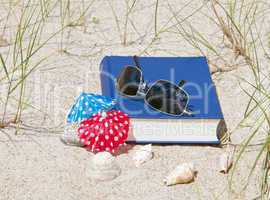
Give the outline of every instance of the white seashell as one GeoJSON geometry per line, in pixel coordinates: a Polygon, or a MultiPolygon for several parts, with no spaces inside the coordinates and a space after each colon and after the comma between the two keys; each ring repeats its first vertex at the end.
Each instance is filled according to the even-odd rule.
{"type": "Polygon", "coordinates": [[[98,181],[106,181],[111,180],[119,176],[121,172],[121,171],[120,167],[116,164],[115,159],[114,155],[113,157],[109,152],[100,152],[98,153],[92,157],[91,162],[90,170],[92,170],[89,172],[91,178],[98,181]]]}
{"type": "Polygon", "coordinates": [[[79,140],[79,138],[77,132],[78,126],[75,124],[67,124],[64,129],[64,133],[60,136],[60,139],[64,144],[78,146],[82,146],[82,145],[79,140]]]}
{"type": "Polygon", "coordinates": [[[222,153],[219,158],[220,172],[225,173],[223,174],[227,174],[233,163],[233,152],[231,151],[227,151],[223,153],[222,153]]]}
{"type": "Polygon", "coordinates": [[[196,175],[196,171],[193,163],[184,163],[180,165],[179,165],[164,179],[164,183],[168,186],[178,184],[182,184],[189,183],[193,181],[196,175]]]}
{"type": "Polygon", "coordinates": [[[140,148],[137,150],[135,152],[132,158],[134,162],[136,167],[138,167],[144,163],[152,159],[153,157],[152,146],[150,143],[149,145],[145,145],[140,148]]]}

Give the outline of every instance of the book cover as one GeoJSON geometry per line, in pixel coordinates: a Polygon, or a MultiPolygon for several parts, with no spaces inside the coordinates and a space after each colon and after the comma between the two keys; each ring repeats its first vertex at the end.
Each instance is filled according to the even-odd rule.
{"type": "MultiPolygon", "coordinates": [[[[116,99],[117,103],[116,107],[129,115],[133,119],[149,119],[145,122],[157,122],[158,119],[163,119],[168,121],[177,120],[190,120],[197,123],[190,123],[189,126],[192,124],[196,126],[205,122],[216,120],[216,127],[220,120],[223,120],[223,116],[216,91],[216,89],[211,78],[207,60],[205,57],[139,57],[139,62],[145,81],[149,86],[158,80],[167,80],[176,84],[181,80],[185,80],[186,82],[183,88],[189,95],[188,109],[192,111],[192,116],[185,115],[177,116],[168,115],[154,110],[146,105],[143,99],[136,99],[125,97],[119,94],[116,89],[115,84],[116,79],[123,68],[128,65],[136,66],[132,56],[105,56],[102,61],[100,67],[100,73],[102,92],[103,95],[116,99]]],[[[217,143],[219,139],[206,139],[205,141],[198,137],[197,139],[193,137],[185,136],[185,141],[191,141],[217,143]]],[[[172,138],[167,142],[182,142],[177,140],[177,136],[172,138]]],[[[170,138],[167,134],[171,134],[167,132],[165,138],[170,138]]],[[[193,132],[196,134],[196,127],[193,132]]],[[[161,138],[159,142],[164,142],[161,138]]],[[[149,137],[145,140],[149,141],[149,137]]],[[[179,122],[179,127],[182,127],[179,122]]],[[[204,124],[200,129],[205,126],[204,124]]],[[[203,134],[207,134],[207,131],[203,134]]]]}

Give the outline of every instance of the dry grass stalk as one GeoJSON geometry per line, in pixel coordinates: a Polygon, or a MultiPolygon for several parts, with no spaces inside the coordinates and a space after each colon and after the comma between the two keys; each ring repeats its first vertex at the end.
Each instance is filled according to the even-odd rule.
{"type": "Polygon", "coordinates": [[[241,56],[245,59],[248,64],[251,64],[252,60],[248,54],[248,53],[245,42],[243,42],[242,35],[242,33],[238,30],[236,30],[235,26],[231,20],[233,20],[228,16],[227,16],[229,23],[225,23],[224,19],[223,18],[219,13],[217,10],[217,6],[221,6],[219,2],[217,0],[213,0],[215,1],[212,1],[211,6],[215,16],[217,19],[219,24],[218,25],[222,32],[225,38],[229,41],[230,45],[230,47],[233,51],[235,55],[235,59],[236,59],[240,56],[241,56]]]}

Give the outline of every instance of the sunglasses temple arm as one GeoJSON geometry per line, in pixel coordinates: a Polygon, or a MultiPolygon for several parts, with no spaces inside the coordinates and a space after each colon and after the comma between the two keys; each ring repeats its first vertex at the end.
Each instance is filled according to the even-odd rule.
{"type": "Polygon", "coordinates": [[[193,115],[193,113],[187,110],[184,110],[183,113],[188,115],[190,115],[188,116],[193,115]]]}
{"type": "Polygon", "coordinates": [[[140,69],[141,69],[138,58],[138,56],[134,55],[133,58],[135,65],[140,69]]]}
{"type": "Polygon", "coordinates": [[[180,82],[179,80],[178,87],[182,87],[186,82],[185,80],[181,80],[180,82]]]}
{"type": "MultiPolygon", "coordinates": [[[[141,71],[141,67],[139,63],[138,56],[134,55],[133,58],[135,64],[141,71]]],[[[144,78],[142,74],[142,82],[144,82],[144,78]]]]}

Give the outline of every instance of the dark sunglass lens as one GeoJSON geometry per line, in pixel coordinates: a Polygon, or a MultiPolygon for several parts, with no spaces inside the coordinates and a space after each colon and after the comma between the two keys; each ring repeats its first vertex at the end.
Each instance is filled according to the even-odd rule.
{"type": "Polygon", "coordinates": [[[126,95],[133,96],[135,96],[136,95],[139,88],[141,77],[141,73],[139,69],[135,67],[125,67],[121,72],[117,80],[117,85],[120,92],[126,95]]]}
{"type": "Polygon", "coordinates": [[[146,95],[146,101],[154,108],[162,112],[168,113],[169,114],[178,115],[182,114],[186,106],[188,97],[187,96],[185,92],[175,85],[170,83],[171,82],[163,81],[159,81],[151,87],[148,91],[146,95]]]}

